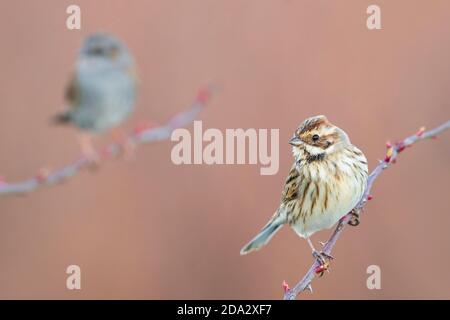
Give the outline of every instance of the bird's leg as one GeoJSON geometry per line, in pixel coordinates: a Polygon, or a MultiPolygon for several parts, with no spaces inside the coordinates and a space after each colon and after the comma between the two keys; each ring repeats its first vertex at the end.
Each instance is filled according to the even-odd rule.
{"type": "Polygon", "coordinates": [[[327,245],[328,241],[325,242],[319,241],[319,243],[323,249],[326,245],[327,245]]]}
{"type": "Polygon", "coordinates": [[[321,272],[319,272],[322,276],[324,271],[328,270],[330,262],[330,260],[334,259],[331,255],[327,254],[322,251],[317,251],[314,247],[310,239],[306,238],[307,241],[312,251],[312,253],[313,257],[317,260],[320,265],[321,272]]]}
{"type": "Polygon", "coordinates": [[[128,161],[133,160],[135,157],[135,145],[133,141],[129,139],[123,129],[118,128],[114,128],[111,132],[112,139],[122,148],[124,158],[128,161]]]}
{"type": "Polygon", "coordinates": [[[97,152],[94,147],[93,140],[93,136],[90,134],[85,132],[81,132],[78,134],[78,138],[82,153],[92,165],[96,166],[98,165],[100,161],[99,156],[97,152]]]}
{"type": "Polygon", "coordinates": [[[348,223],[351,226],[358,226],[360,223],[359,219],[360,215],[358,210],[354,209],[349,213],[352,215],[352,216],[348,223]]]}

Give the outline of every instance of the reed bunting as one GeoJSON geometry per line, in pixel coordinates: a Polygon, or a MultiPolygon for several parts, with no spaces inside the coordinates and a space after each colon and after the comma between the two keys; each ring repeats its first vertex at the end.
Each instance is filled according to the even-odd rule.
{"type": "Polygon", "coordinates": [[[367,160],[362,152],[350,142],[349,138],[343,130],[330,123],[324,115],[307,118],[298,128],[290,142],[295,160],[285,182],[280,205],[271,219],[255,238],[250,241],[240,252],[243,255],[263,247],[283,225],[287,224],[301,237],[306,239],[313,252],[313,256],[322,263],[330,257],[321,252],[316,251],[310,239],[311,235],[318,231],[330,228],[353,209],[361,198],[366,186],[368,174],[367,160]]]}
{"type": "Polygon", "coordinates": [[[71,123],[80,129],[79,139],[84,154],[91,159],[97,156],[92,144],[92,136],[106,131],[119,125],[129,116],[133,109],[136,96],[136,82],[134,61],[131,55],[123,43],[113,36],[102,33],[95,33],[86,38],[80,50],[76,64],[75,71],[67,88],[65,97],[69,109],[54,118],[54,122],[60,124],[71,123]]]}

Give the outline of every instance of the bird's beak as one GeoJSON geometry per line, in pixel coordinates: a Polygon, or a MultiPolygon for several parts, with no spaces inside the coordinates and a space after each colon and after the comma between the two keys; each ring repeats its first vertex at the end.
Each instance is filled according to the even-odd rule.
{"type": "Polygon", "coordinates": [[[294,136],[294,137],[290,139],[289,144],[291,144],[293,146],[298,146],[302,144],[301,138],[300,140],[298,137],[294,136]]]}

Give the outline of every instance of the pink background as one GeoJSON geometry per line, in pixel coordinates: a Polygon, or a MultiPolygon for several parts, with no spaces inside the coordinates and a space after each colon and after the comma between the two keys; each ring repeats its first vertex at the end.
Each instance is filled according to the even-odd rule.
{"type": "MultiPolygon", "coordinates": [[[[285,227],[263,251],[240,258],[239,249],[258,231],[277,207],[284,179],[293,160],[287,141],[298,124],[306,117],[322,114],[347,131],[353,142],[366,153],[371,169],[384,154],[385,140],[405,137],[424,125],[430,128],[450,119],[450,1],[375,1],[382,9],[382,30],[370,31],[366,28],[366,8],[374,1],[306,1],[280,0],[76,1],[82,8],[82,31],[70,31],[65,28],[66,7],[74,1],[14,1],[0,2],[0,59],[0,173],[13,182],[33,176],[41,166],[56,168],[76,158],[80,152],[73,129],[49,126],[49,118],[63,107],[63,92],[83,36],[100,30],[112,32],[125,41],[136,57],[142,85],[136,112],[127,124],[128,129],[145,120],[162,122],[188,106],[201,86],[211,81],[222,88],[201,116],[204,128],[280,128],[280,172],[274,176],[259,176],[259,165],[175,166],[169,158],[174,143],[167,141],[139,148],[136,160],[130,163],[120,160],[108,163],[95,173],[82,173],[64,185],[40,190],[26,196],[0,197],[0,298],[125,299],[218,298],[282,298],[282,280],[294,285],[313,262],[306,242],[285,227]],[[72,263],[82,268],[82,291],[67,291],[65,268],[72,263]]],[[[313,282],[314,294],[302,294],[307,299],[450,298],[450,250],[449,155],[450,137],[449,132],[436,141],[423,142],[402,154],[398,163],[377,181],[373,191],[374,200],[368,204],[359,227],[347,229],[336,247],[332,273],[313,282]],[[382,290],[366,289],[367,265],[380,265],[382,272],[382,290]]],[[[328,231],[313,236],[314,241],[328,239],[328,231]]]]}

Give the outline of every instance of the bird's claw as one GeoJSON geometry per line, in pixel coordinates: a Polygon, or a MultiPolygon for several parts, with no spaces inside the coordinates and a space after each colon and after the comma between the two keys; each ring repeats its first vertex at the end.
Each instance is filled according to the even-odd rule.
{"type": "Polygon", "coordinates": [[[123,156],[125,160],[129,162],[134,160],[136,155],[135,152],[136,148],[136,144],[132,141],[131,140],[127,140],[123,145],[122,147],[123,151],[123,156]]]}
{"type": "Polygon", "coordinates": [[[319,243],[322,247],[323,249],[327,244],[329,242],[325,242],[319,241],[319,243]]]}
{"type": "Polygon", "coordinates": [[[99,156],[95,153],[96,154],[91,154],[85,155],[87,163],[87,168],[92,171],[95,171],[99,169],[100,167],[101,160],[99,156]]]}
{"type": "Polygon", "coordinates": [[[359,217],[360,219],[360,214],[356,210],[352,210],[350,213],[352,216],[348,223],[351,226],[358,226],[360,224],[359,217]]]}
{"type": "Polygon", "coordinates": [[[319,264],[315,271],[320,277],[323,276],[323,275],[325,271],[329,272],[330,261],[334,259],[334,257],[328,254],[323,252],[313,251],[312,256],[316,259],[319,264]]]}
{"type": "Polygon", "coordinates": [[[313,253],[312,254],[315,259],[319,261],[318,262],[322,264],[327,261],[332,260],[335,258],[329,254],[326,253],[322,251],[313,251],[313,253]]]}

